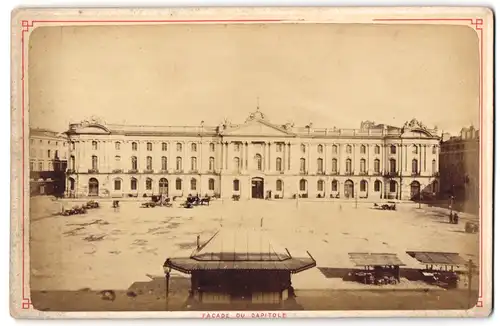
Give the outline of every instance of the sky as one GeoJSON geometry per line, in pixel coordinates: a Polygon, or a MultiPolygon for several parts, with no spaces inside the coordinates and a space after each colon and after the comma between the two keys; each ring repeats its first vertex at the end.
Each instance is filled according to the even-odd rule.
{"type": "Polygon", "coordinates": [[[271,122],[278,124],[293,122],[298,127],[310,123],[319,128],[358,128],[363,119],[398,126],[414,118],[433,128],[457,134],[461,128],[479,123],[479,47],[477,33],[469,26],[431,25],[312,24],[169,24],[167,25],[118,26],[37,27],[30,36],[28,59],[29,126],[60,131],[67,130],[68,124],[96,115],[107,123],[153,125],[199,125],[202,120],[207,125],[217,125],[226,118],[234,123],[241,123],[258,106],[271,122]]]}

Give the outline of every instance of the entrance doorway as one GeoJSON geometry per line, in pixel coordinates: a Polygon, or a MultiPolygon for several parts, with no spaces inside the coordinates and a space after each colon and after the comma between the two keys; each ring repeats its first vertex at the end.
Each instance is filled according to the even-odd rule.
{"type": "Polygon", "coordinates": [[[262,178],[253,178],[252,181],[252,198],[256,198],[263,199],[264,197],[264,182],[262,178]]]}
{"type": "Polygon", "coordinates": [[[89,181],[89,196],[98,196],[99,192],[99,183],[97,179],[93,178],[92,177],[89,181]]]}
{"type": "Polygon", "coordinates": [[[354,185],[353,181],[349,180],[346,180],[344,184],[344,193],[346,198],[353,198],[354,196],[354,185]]]}
{"type": "Polygon", "coordinates": [[[411,195],[410,199],[412,200],[416,200],[419,199],[420,187],[420,183],[417,181],[413,181],[410,186],[411,186],[411,195]]]}
{"type": "Polygon", "coordinates": [[[168,196],[168,180],[164,178],[161,178],[159,181],[159,193],[168,196]]]}

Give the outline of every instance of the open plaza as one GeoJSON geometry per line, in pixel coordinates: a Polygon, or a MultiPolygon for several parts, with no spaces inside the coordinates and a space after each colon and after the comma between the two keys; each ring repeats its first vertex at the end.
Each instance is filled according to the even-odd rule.
{"type": "MultiPolygon", "coordinates": [[[[307,256],[307,250],[316,261],[316,267],[292,276],[292,283],[297,292],[297,300],[324,303],[327,291],[343,291],[349,296],[349,290],[370,292],[369,296],[378,296],[370,291],[398,290],[402,293],[421,291],[449,292],[467,290],[465,275],[457,290],[444,290],[419,281],[406,279],[404,273],[400,284],[382,286],[368,285],[342,280],[342,275],[355,267],[347,255],[354,252],[395,253],[404,264],[403,269],[421,269],[423,267],[405,251],[426,251],[457,252],[463,259],[479,264],[479,234],[464,233],[466,221],[477,221],[477,216],[460,213],[459,224],[448,224],[449,210],[411,202],[398,203],[396,211],[377,210],[372,202],[324,199],[279,200],[215,200],[208,206],[199,206],[189,209],[181,207],[179,202],[173,202],[173,207],[141,208],[141,200],[121,201],[119,209],[113,209],[111,201],[101,200],[99,208],[90,210],[84,215],[63,216],[57,215],[61,210],[86,201],[55,200],[48,197],[32,197],[31,202],[30,249],[31,286],[35,308],[37,295],[60,293],[77,293],[100,300],[96,293],[103,290],[126,291],[140,285],[130,299],[148,306],[147,300],[140,295],[151,296],[160,303],[165,299],[163,264],[166,258],[190,255],[195,248],[198,234],[202,243],[219,230],[242,229],[265,233],[275,244],[288,249],[292,256],[307,256]]],[[[185,298],[189,289],[189,275],[172,273],[172,297],[185,298]]],[[[473,279],[473,289],[477,292],[478,284],[476,274],[473,279]]],[[[120,310],[107,305],[105,309],[120,310]]],[[[53,299],[63,303],[64,298],[53,299]]],[[[272,246],[261,251],[273,250],[272,246]]]]}

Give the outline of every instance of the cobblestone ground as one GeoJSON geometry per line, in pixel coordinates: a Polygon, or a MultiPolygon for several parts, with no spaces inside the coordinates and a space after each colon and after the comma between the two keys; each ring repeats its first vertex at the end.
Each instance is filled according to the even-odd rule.
{"type": "MultiPolygon", "coordinates": [[[[125,290],[138,282],[147,282],[156,277],[162,277],[162,265],[167,257],[189,255],[195,246],[197,234],[205,241],[220,228],[250,228],[266,230],[272,240],[289,249],[292,255],[305,255],[307,249],[316,260],[318,267],[293,276],[292,282],[298,290],[331,289],[363,289],[368,286],[343,281],[339,278],[330,276],[328,271],[332,269],[348,269],[353,267],[348,258],[348,252],[375,252],[396,253],[408,268],[418,268],[419,264],[404,252],[411,250],[458,252],[464,259],[471,259],[477,264],[479,260],[479,235],[464,233],[465,220],[477,220],[477,216],[462,214],[459,225],[447,224],[447,210],[410,203],[400,204],[397,211],[382,211],[373,209],[373,203],[354,202],[302,201],[285,200],[269,201],[258,200],[234,202],[227,200],[216,200],[208,206],[185,209],[174,203],[174,207],[140,208],[140,202],[121,202],[119,211],[114,210],[109,201],[101,201],[101,209],[89,210],[86,215],[63,217],[57,215],[62,206],[69,208],[75,203],[64,200],[57,201],[47,197],[37,197],[31,200],[30,246],[31,256],[31,288],[35,291],[74,291],[84,289],[99,290],[108,289],[125,290]]],[[[405,280],[395,287],[408,290],[429,287],[423,283],[405,280]]],[[[477,289],[476,280],[472,285],[477,289]]]]}

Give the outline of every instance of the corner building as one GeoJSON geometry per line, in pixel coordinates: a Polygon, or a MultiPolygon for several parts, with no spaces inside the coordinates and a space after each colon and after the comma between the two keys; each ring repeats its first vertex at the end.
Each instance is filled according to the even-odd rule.
{"type": "Polygon", "coordinates": [[[67,178],[67,195],[72,197],[91,196],[120,197],[140,197],[163,193],[169,196],[185,196],[189,194],[214,195],[229,198],[235,195],[245,198],[293,198],[297,196],[304,198],[328,198],[413,199],[421,192],[438,193],[439,140],[436,128],[428,129],[415,119],[408,122],[401,128],[366,121],[361,123],[360,129],[319,129],[311,126],[296,127],[292,124],[279,125],[270,122],[258,108],[241,124],[233,124],[227,121],[216,127],[198,126],[191,127],[112,125],[93,120],[71,125],[68,131],[70,157],[67,178]]]}

